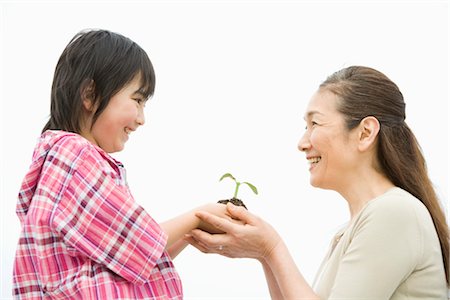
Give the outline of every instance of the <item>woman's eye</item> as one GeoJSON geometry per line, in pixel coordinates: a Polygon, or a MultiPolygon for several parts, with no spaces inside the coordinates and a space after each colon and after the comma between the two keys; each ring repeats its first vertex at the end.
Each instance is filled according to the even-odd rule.
{"type": "Polygon", "coordinates": [[[318,125],[318,123],[314,121],[309,122],[305,127],[305,130],[308,130],[308,128],[312,128],[317,125],[318,125]]]}
{"type": "Polygon", "coordinates": [[[309,130],[307,129],[312,128],[316,126],[317,125],[318,125],[320,124],[315,121],[310,120],[312,121],[307,121],[305,126],[305,130],[309,130]]]}

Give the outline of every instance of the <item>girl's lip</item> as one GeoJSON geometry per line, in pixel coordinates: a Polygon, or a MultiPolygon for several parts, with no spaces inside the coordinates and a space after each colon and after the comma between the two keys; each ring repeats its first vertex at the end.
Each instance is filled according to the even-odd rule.
{"type": "Polygon", "coordinates": [[[131,128],[127,127],[126,126],[125,131],[128,135],[135,131],[136,129],[131,128]]]}

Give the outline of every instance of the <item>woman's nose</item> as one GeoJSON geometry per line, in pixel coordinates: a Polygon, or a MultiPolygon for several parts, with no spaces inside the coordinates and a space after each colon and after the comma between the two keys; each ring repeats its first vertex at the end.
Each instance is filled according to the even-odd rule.
{"type": "Polygon", "coordinates": [[[306,131],[300,139],[297,146],[299,151],[305,152],[306,151],[311,147],[309,140],[309,135],[306,131]]]}

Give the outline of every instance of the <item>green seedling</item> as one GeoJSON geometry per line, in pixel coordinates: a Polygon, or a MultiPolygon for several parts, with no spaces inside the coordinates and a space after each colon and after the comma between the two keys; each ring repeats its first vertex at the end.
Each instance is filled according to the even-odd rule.
{"type": "Polygon", "coordinates": [[[257,188],[252,184],[248,182],[238,182],[232,174],[228,173],[226,173],[221,177],[219,181],[221,181],[225,178],[231,178],[236,184],[233,198],[237,198],[239,187],[243,184],[247,185],[257,196],[258,193],[257,188]]]}

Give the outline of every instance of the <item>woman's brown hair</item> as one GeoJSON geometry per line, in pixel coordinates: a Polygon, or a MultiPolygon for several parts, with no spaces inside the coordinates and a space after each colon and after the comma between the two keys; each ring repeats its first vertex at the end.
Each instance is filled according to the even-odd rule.
{"type": "Polygon", "coordinates": [[[339,96],[338,111],[343,114],[346,121],[346,126],[350,130],[356,127],[362,119],[368,116],[375,116],[380,123],[380,129],[377,148],[377,158],[383,174],[397,186],[409,192],[421,201],[427,208],[431,216],[439,238],[447,283],[449,285],[449,230],[444,212],[441,206],[428,174],[425,160],[420,147],[413,133],[405,122],[405,103],[402,94],[396,84],[382,73],[371,68],[359,66],[352,66],[338,71],[331,75],[320,85],[320,89],[325,89],[339,96]]]}

